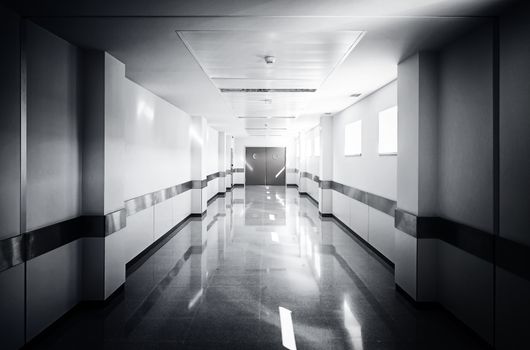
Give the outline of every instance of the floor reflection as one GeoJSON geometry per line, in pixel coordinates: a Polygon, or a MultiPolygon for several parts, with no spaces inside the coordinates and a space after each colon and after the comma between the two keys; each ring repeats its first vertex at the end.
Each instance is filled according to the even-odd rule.
{"type": "Polygon", "coordinates": [[[299,197],[296,188],[251,186],[244,189],[237,188],[211,203],[204,218],[190,220],[165,244],[129,275],[123,293],[104,308],[83,308],[73,313],[33,346],[37,348],[171,348],[334,349],[384,349],[481,348],[478,344],[445,313],[438,310],[417,310],[395,292],[393,271],[332,221],[319,219],[318,210],[308,199],[299,197]]]}

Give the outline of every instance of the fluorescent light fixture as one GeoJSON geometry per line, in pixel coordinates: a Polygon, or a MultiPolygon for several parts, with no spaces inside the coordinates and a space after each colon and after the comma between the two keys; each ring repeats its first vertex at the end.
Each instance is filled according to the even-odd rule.
{"type": "Polygon", "coordinates": [[[282,345],[286,348],[290,350],[296,350],[296,344],[293,324],[292,320],[291,311],[283,307],[279,307],[280,320],[282,337],[282,345]]]}
{"type": "Polygon", "coordinates": [[[277,242],[278,244],[279,240],[279,237],[277,233],[275,232],[271,232],[271,239],[273,242],[277,242]]]}
{"type": "Polygon", "coordinates": [[[267,200],[270,200],[272,198],[269,196],[267,196],[267,200]]]}
{"type": "Polygon", "coordinates": [[[274,221],[275,221],[275,215],[273,214],[269,214],[269,220],[274,221]]]}

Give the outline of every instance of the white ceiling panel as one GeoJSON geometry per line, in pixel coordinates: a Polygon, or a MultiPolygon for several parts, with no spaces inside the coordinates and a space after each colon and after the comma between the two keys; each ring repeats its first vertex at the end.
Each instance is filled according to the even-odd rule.
{"type": "Polygon", "coordinates": [[[317,89],[338,64],[345,58],[362,36],[363,32],[357,31],[339,31],[323,33],[303,32],[227,31],[180,31],[179,35],[197,60],[209,78],[216,83],[231,79],[261,81],[266,82],[272,88],[277,88],[276,84],[282,84],[284,80],[289,80],[296,84],[290,88],[298,88],[297,82],[308,84],[307,80],[312,81],[311,87],[317,89]],[[276,60],[274,64],[268,64],[264,61],[266,56],[273,56],[276,60]]]}
{"type": "Polygon", "coordinates": [[[298,32],[225,31],[178,31],[179,36],[213,84],[229,102],[235,116],[299,116],[304,110],[310,100],[331,74],[346,58],[364,35],[364,31],[298,32]],[[271,89],[266,92],[228,92],[222,89],[271,89]],[[287,89],[291,90],[306,89],[311,91],[303,92],[283,92],[273,91],[279,89],[287,89]],[[267,63],[266,57],[274,57],[274,63],[267,63]]]}

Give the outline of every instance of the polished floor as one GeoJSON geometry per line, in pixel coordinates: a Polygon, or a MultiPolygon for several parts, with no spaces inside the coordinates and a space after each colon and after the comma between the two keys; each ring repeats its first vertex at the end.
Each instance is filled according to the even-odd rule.
{"type": "Polygon", "coordinates": [[[36,348],[100,349],[365,349],[479,349],[481,344],[445,311],[435,309],[421,310],[414,307],[400,294],[395,291],[393,270],[333,221],[319,219],[318,210],[307,198],[300,198],[295,188],[250,186],[245,189],[237,188],[210,204],[205,218],[190,221],[152,255],[130,270],[124,290],[105,307],[81,307],[66,317],[32,345],[36,348]]]}

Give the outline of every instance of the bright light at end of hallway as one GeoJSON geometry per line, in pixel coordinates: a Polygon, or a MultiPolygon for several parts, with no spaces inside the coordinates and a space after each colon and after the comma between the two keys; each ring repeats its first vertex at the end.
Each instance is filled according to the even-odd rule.
{"type": "Polygon", "coordinates": [[[291,311],[283,307],[279,307],[280,319],[282,338],[282,345],[286,348],[292,350],[296,350],[296,344],[292,319],[291,315],[291,311]]]}
{"type": "Polygon", "coordinates": [[[275,221],[275,215],[273,214],[269,214],[269,220],[274,221],[275,221]]]}
{"type": "Polygon", "coordinates": [[[279,237],[277,233],[275,232],[271,232],[271,239],[273,242],[277,242],[278,244],[279,240],[279,237]]]}

